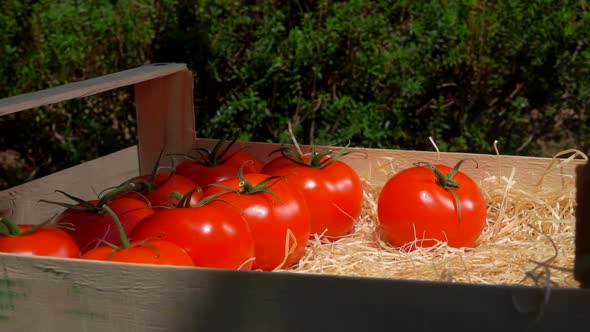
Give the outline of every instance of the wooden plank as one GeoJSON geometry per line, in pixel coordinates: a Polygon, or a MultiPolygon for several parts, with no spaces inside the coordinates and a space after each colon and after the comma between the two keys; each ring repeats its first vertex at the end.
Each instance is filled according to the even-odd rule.
{"type": "Polygon", "coordinates": [[[12,97],[0,99],[0,116],[55,103],[88,96],[126,86],[169,75],[187,69],[186,64],[168,63],[162,63],[160,64],[152,64],[90,79],[54,87],[39,91],[27,93],[12,97]]]}
{"type": "Polygon", "coordinates": [[[575,251],[574,278],[580,282],[580,287],[585,288],[590,288],[590,164],[577,166],[576,173],[576,202],[577,204],[575,218],[576,216],[575,251]]]}
{"type": "MultiPolygon", "coordinates": [[[[139,83],[135,85],[135,92],[138,134],[139,164],[141,174],[150,172],[162,151],[165,154],[171,152],[188,152],[192,146],[195,139],[195,118],[193,102],[193,78],[190,71],[184,70],[165,77],[139,83]]],[[[161,165],[168,165],[171,158],[163,158],[161,165]]]]}
{"type": "Polygon", "coordinates": [[[590,290],[570,289],[552,289],[544,304],[543,289],[532,287],[476,285],[456,283],[364,278],[272,272],[241,271],[123,264],[0,254],[0,331],[139,331],[143,332],[170,331],[273,331],[332,331],[347,332],[370,331],[391,331],[393,323],[396,330],[423,332],[446,328],[452,331],[587,331],[587,315],[590,304],[590,290]]]}
{"type": "MultiPolygon", "coordinates": [[[[476,160],[478,165],[469,161],[464,163],[460,169],[478,181],[493,177],[510,177],[514,171],[514,179],[519,185],[530,186],[541,184],[548,188],[553,188],[557,190],[566,184],[571,185],[575,180],[575,167],[585,163],[585,159],[576,159],[570,160],[535,157],[462,153],[441,153],[421,151],[386,149],[373,149],[353,147],[348,149],[356,153],[345,156],[341,159],[355,169],[363,179],[375,185],[383,185],[391,175],[400,170],[411,166],[416,162],[444,163],[453,166],[460,160],[466,158],[472,158],[476,160]]],[[[235,148],[243,148],[261,161],[266,161],[278,155],[268,156],[272,151],[278,148],[280,144],[255,142],[235,142],[235,148]]],[[[215,144],[216,140],[197,138],[195,146],[210,148],[215,144]]],[[[330,149],[337,151],[343,147],[317,146],[317,150],[330,149]]],[[[311,147],[303,144],[301,148],[304,153],[311,151],[311,147]]]]}
{"type": "Polygon", "coordinates": [[[5,190],[0,192],[0,210],[2,215],[10,216],[16,223],[39,223],[51,217],[56,213],[62,210],[62,208],[51,204],[39,203],[38,200],[43,199],[70,202],[66,197],[53,191],[61,190],[82,198],[89,199],[96,197],[96,193],[110,186],[116,185],[138,174],[137,147],[133,146],[116,152],[88,162],[63,170],[42,178],[5,190]]]}

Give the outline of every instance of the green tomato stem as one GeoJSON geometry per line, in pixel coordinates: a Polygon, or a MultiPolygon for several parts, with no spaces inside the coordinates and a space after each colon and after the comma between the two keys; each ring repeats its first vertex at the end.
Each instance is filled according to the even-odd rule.
{"type": "Polygon", "coordinates": [[[461,224],[462,220],[461,214],[462,210],[460,200],[457,194],[454,189],[460,188],[460,183],[453,179],[453,178],[458,171],[461,165],[467,160],[473,160],[477,166],[477,161],[471,158],[466,158],[459,161],[450,172],[446,175],[431,163],[421,162],[415,163],[416,166],[425,167],[430,169],[434,174],[438,184],[444,189],[450,192],[455,202],[457,209],[459,224],[461,224]]]}
{"type": "Polygon", "coordinates": [[[205,148],[196,148],[192,149],[201,157],[197,158],[183,153],[179,153],[169,154],[168,155],[180,156],[191,161],[207,166],[219,165],[224,163],[233,157],[240,151],[245,149],[244,147],[239,149],[228,155],[227,154],[232,146],[234,145],[238,138],[234,138],[224,149],[220,151],[222,145],[225,141],[225,139],[221,139],[217,141],[215,145],[210,151],[205,148]]]}
{"type": "Polygon", "coordinates": [[[132,247],[124,229],[120,220],[116,214],[114,212],[108,205],[105,204],[100,207],[105,211],[112,217],[114,221],[120,236],[121,243],[121,247],[124,249],[128,249],[132,247]]]}
{"type": "Polygon", "coordinates": [[[183,195],[180,193],[175,191],[171,193],[170,194],[169,196],[178,200],[176,207],[183,208],[187,208],[192,206],[190,206],[192,195],[196,192],[201,190],[201,188],[200,187],[196,187],[194,188],[183,195]]]}
{"type": "Polygon", "coordinates": [[[6,218],[4,217],[0,217],[0,234],[7,236],[14,236],[18,235],[22,232],[19,227],[6,218]]]}
{"type": "Polygon", "coordinates": [[[340,150],[334,154],[332,150],[328,150],[320,152],[316,152],[316,146],[312,146],[311,149],[310,158],[307,162],[303,160],[303,156],[298,152],[290,147],[283,146],[275,150],[270,153],[270,155],[279,151],[283,157],[288,159],[293,163],[318,169],[322,169],[327,167],[331,165],[344,156],[350,154],[354,153],[363,154],[366,158],[367,154],[359,151],[350,151],[345,148],[340,150]]]}
{"type": "Polygon", "coordinates": [[[108,201],[111,198],[119,194],[125,193],[131,191],[132,191],[138,187],[137,183],[135,182],[127,182],[129,183],[124,183],[124,184],[117,187],[110,191],[101,198],[97,204],[98,207],[105,205],[108,201]]]}
{"type": "Polygon", "coordinates": [[[149,248],[155,251],[158,258],[159,258],[161,254],[159,250],[156,246],[151,243],[148,242],[148,240],[145,240],[138,244],[138,246],[144,246],[149,248]]]}
{"type": "Polygon", "coordinates": [[[1,222],[0,223],[0,235],[5,236],[9,236],[9,231],[5,224],[1,222]]]}
{"type": "Polygon", "coordinates": [[[239,188],[236,192],[240,194],[244,194],[249,195],[258,193],[265,192],[271,195],[276,200],[280,202],[282,201],[278,197],[270,188],[279,181],[285,177],[283,176],[270,176],[258,183],[254,184],[245,178],[243,172],[243,168],[246,163],[241,165],[238,171],[239,188]],[[275,181],[271,183],[274,179],[275,181]]]}

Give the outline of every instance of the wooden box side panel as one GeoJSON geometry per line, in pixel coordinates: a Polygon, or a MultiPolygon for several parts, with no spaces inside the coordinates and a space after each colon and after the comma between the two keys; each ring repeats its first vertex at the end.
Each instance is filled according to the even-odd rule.
{"type": "Polygon", "coordinates": [[[141,174],[150,173],[162,153],[161,166],[169,166],[169,158],[164,157],[169,153],[186,153],[192,148],[195,137],[195,120],[193,90],[193,77],[191,71],[184,70],[179,72],[160,78],[139,83],[135,85],[135,93],[138,136],[139,170],[141,174]]]}
{"type": "Polygon", "coordinates": [[[0,331],[139,331],[143,332],[170,331],[334,331],[347,332],[370,331],[391,331],[393,322],[397,330],[432,331],[445,327],[454,331],[556,331],[587,331],[586,316],[590,301],[590,291],[574,289],[553,289],[545,304],[541,288],[497,286],[311,275],[288,273],[232,271],[194,268],[166,267],[30,257],[0,254],[0,295],[0,331]]]}
{"type": "MultiPolygon", "coordinates": [[[[559,159],[535,157],[528,157],[464,153],[441,153],[420,151],[389,149],[373,149],[358,147],[348,148],[354,152],[340,159],[355,169],[361,178],[377,186],[384,184],[394,173],[411,166],[417,162],[443,163],[453,167],[460,159],[471,158],[476,160],[477,164],[467,160],[460,169],[478,182],[494,176],[498,178],[503,177],[510,178],[525,186],[535,186],[540,185],[544,187],[557,190],[566,184],[570,185],[575,182],[575,169],[577,165],[585,164],[586,160],[582,159],[559,159]]],[[[272,143],[250,142],[236,142],[235,147],[244,149],[263,162],[280,155],[279,153],[270,154],[282,145],[272,143]]],[[[201,147],[212,147],[216,141],[211,139],[197,138],[195,145],[201,147]]],[[[331,149],[335,151],[343,149],[343,147],[318,146],[317,150],[331,149]]],[[[301,149],[305,154],[311,151],[311,146],[302,144],[301,149]]]]}
{"type": "Polygon", "coordinates": [[[80,98],[123,87],[128,86],[173,74],[180,71],[186,70],[186,65],[179,63],[163,63],[159,64],[152,64],[102,76],[86,80],[62,85],[38,91],[23,94],[7,98],[0,99],[0,116],[48,105],[73,99],[80,98]]]}
{"type": "Polygon", "coordinates": [[[60,206],[39,202],[42,199],[61,202],[74,203],[61,194],[54,191],[61,190],[78,197],[89,199],[96,198],[98,193],[106,188],[115,186],[132,177],[138,175],[138,154],[136,145],[114,153],[55,173],[45,177],[0,192],[0,214],[10,217],[14,221],[20,224],[30,223],[37,224],[46,220],[64,209],[60,206]]]}

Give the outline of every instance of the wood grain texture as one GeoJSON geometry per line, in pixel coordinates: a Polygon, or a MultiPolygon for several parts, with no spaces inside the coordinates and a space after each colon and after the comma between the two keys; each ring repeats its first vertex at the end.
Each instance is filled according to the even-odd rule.
{"type": "Polygon", "coordinates": [[[189,331],[238,331],[245,332],[330,331],[347,332],[396,330],[422,332],[443,329],[458,331],[587,331],[587,310],[590,306],[590,290],[570,289],[552,289],[547,302],[539,313],[543,291],[533,287],[498,286],[318,275],[287,273],[221,270],[108,263],[0,254],[0,313],[0,331],[46,332],[69,331],[121,331],[136,332],[189,331]]]}
{"type": "Polygon", "coordinates": [[[51,104],[92,95],[102,92],[169,75],[187,69],[186,64],[168,63],[163,64],[153,64],[131,69],[86,80],[63,85],[3,99],[0,99],[0,116],[51,104]]]}
{"type": "Polygon", "coordinates": [[[580,288],[590,288],[590,164],[577,166],[576,173],[576,203],[577,201],[576,215],[575,254],[574,276],[580,283],[580,288]]]}
{"type": "MultiPolygon", "coordinates": [[[[188,152],[192,146],[195,138],[195,116],[193,102],[193,78],[190,71],[184,70],[164,77],[135,84],[135,93],[138,135],[139,165],[141,174],[150,173],[162,151],[164,157],[168,153],[181,153],[188,152]]],[[[170,164],[170,158],[163,158],[161,162],[162,167],[170,164]]]]}
{"type": "Polygon", "coordinates": [[[3,214],[11,217],[17,224],[30,223],[37,224],[51,217],[64,208],[55,205],[37,202],[41,199],[54,200],[71,203],[69,199],[54,191],[61,190],[73,195],[87,199],[96,198],[96,193],[108,187],[116,185],[138,174],[137,146],[133,146],[128,148],[76,166],[63,170],[42,178],[5,190],[0,192],[0,210],[3,214]]]}
{"type": "MultiPolygon", "coordinates": [[[[510,177],[514,169],[514,180],[525,186],[541,185],[550,188],[558,189],[566,183],[570,185],[575,181],[575,167],[584,163],[584,159],[576,159],[568,161],[561,159],[500,155],[457,153],[441,153],[421,151],[385,149],[353,148],[349,148],[353,153],[345,156],[341,159],[355,169],[361,177],[375,185],[382,185],[395,172],[411,166],[416,162],[444,163],[453,166],[460,160],[466,158],[473,158],[478,164],[468,161],[461,166],[460,170],[471,176],[478,181],[492,177],[510,177]]],[[[279,154],[269,155],[272,151],[278,148],[280,144],[253,142],[236,142],[235,147],[244,149],[263,162],[279,154]]],[[[194,146],[205,147],[212,147],[216,140],[198,138],[194,146]]],[[[336,147],[318,146],[317,150],[330,149],[337,151],[343,147],[336,147]]],[[[306,153],[312,150],[309,145],[302,145],[301,149],[306,153]]]]}

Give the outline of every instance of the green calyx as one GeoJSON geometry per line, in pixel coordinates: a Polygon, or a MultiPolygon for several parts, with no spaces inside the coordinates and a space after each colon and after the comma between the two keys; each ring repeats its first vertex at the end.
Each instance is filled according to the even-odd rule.
{"type": "Polygon", "coordinates": [[[454,180],[453,178],[458,171],[460,167],[465,161],[470,160],[474,161],[478,165],[477,160],[470,158],[466,158],[459,161],[448,174],[445,174],[433,165],[433,164],[425,162],[421,162],[415,163],[416,166],[423,167],[427,168],[433,171],[437,182],[442,188],[450,192],[454,199],[457,210],[459,221],[461,224],[461,204],[458,196],[454,190],[460,187],[460,183],[454,180]]]}
{"type": "Polygon", "coordinates": [[[350,151],[345,148],[340,150],[333,155],[334,151],[330,150],[327,150],[319,152],[317,151],[315,146],[312,146],[311,149],[310,158],[306,161],[304,160],[303,155],[294,149],[286,146],[283,146],[271,152],[269,155],[271,155],[277,152],[280,152],[282,156],[299,165],[322,169],[332,164],[344,156],[353,153],[360,153],[366,155],[365,153],[360,152],[356,152],[350,151]]]}
{"type": "Polygon", "coordinates": [[[0,216],[0,236],[7,236],[11,237],[22,236],[32,233],[45,226],[49,224],[53,220],[49,219],[44,222],[40,224],[35,225],[23,231],[19,226],[4,216],[0,216]]]}
{"type": "Polygon", "coordinates": [[[243,168],[247,162],[238,169],[239,188],[237,189],[218,183],[213,183],[209,185],[223,188],[225,190],[206,196],[194,205],[190,206],[190,201],[192,194],[200,188],[196,188],[188,192],[184,196],[177,193],[179,202],[176,207],[183,208],[190,208],[188,207],[197,208],[215,201],[219,201],[229,203],[219,198],[219,197],[231,192],[239,194],[253,194],[262,192],[266,192],[273,196],[277,201],[281,201],[272,191],[270,188],[284,176],[270,176],[256,185],[244,178],[243,168]]]}
{"type": "MultiPolygon", "coordinates": [[[[76,210],[83,211],[87,211],[94,212],[100,214],[106,213],[112,218],[114,222],[120,237],[121,243],[121,248],[126,249],[131,248],[130,242],[127,236],[120,220],[116,214],[108,205],[108,201],[115,193],[111,195],[111,192],[102,199],[95,205],[76,197],[61,191],[57,191],[78,202],[82,205],[81,206],[64,203],[51,201],[41,200],[43,202],[57,205],[76,210]]],[[[26,230],[25,232],[32,230],[37,226],[26,230]]],[[[0,233],[2,229],[0,226],[0,233]]],[[[113,245],[110,246],[114,247],[113,245]]]]}
{"type": "Polygon", "coordinates": [[[14,223],[5,217],[1,216],[3,217],[0,217],[0,234],[4,236],[15,236],[22,235],[24,232],[14,223]]]}
{"type": "Polygon", "coordinates": [[[106,243],[108,246],[112,248],[112,251],[109,253],[108,260],[111,260],[118,251],[129,249],[136,247],[140,247],[144,246],[149,248],[155,251],[158,258],[160,257],[160,252],[156,246],[151,243],[149,243],[147,239],[138,243],[127,248],[122,247],[118,247],[110,243],[106,243]]]}
{"type": "Polygon", "coordinates": [[[173,192],[169,195],[179,201],[176,205],[177,208],[181,208],[196,207],[206,204],[206,202],[202,203],[205,198],[201,199],[196,205],[192,206],[190,204],[192,196],[194,193],[200,190],[200,187],[196,187],[189,191],[183,195],[181,193],[177,192],[173,192]]]}
{"type": "Polygon", "coordinates": [[[244,148],[237,150],[230,154],[227,154],[231,148],[237,140],[235,137],[222,151],[221,148],[226,139],[220,139],[210,151],[205,148],[196,148],[192,149],[200,156],[200,158],[196,158],[187,154],[179,153],[167,154],[173,156],[179,156],[192,161],[206,166],[210,166],[223,164],[233,157],[240,151],[244,149],[244,148]]]}
{"type": "MultiPolygon", "coordinates": [[[[104,208],[111,198],[117,195],[133,192],[140,195],[143,193],[153,191],[158,185],[154,182],[160,168],[160,163],[163,151],[160,151],[160,154],[150,174],[150,177],[146,180],[138,176],[128,180],[115,187],[108,188],[102,191],[101,194],[108,190],[108,192],[102,196],[95,205],[90,202],[72,195],[60,190],[54,190],[79,204],[72,204],[46,200],[40,200],[40,202],[58,205],[69,209],[81,211],[92,212],[99,214],[103,214],[107,212],[104,208]]],[[[170,172],[169,176],[163,181],[160,184],[165,182],[171,178],[174,172],[170,172]]]]}
{"type": "MultiPolygon", "coordinates": [[[[106,195],[111,197],[119,193],[129,192],[133,192],[142,193],[151,192],[159,186],[154,182],[157,176],[160,169],[161,158],[164,150],[161,150],[158,158],[155,164],[147,181],[139,176],[134,177],[129,180],[124,182],[118,186],[114,188],[114,190],[106,195]],[[116,193],[111,193],[114,191],[116,193]]],[[[170,171],[166,179],[159,184],[165,183],[174,175],[174,171],[170,171]]],[[[172,160],[172,169],[174,170],[175,166],[172,160]]]]}
{"type": "Polygon", "coordinates": [[[66,208],[74,210],[90,212],[94,212],[98,214],[106,213],[103,208],[110,199],[115,196],[121,194],[133,191],[138,186],[134,183],[126,183],[119,186],[110,191],[99,199],[99,201],[95,204],[60,190],[56,190],[54,191],[60,193],[68,198],[78,203],[79,204],[72,204],[54,201],[46,200],[38,200],[40,202],[57,205],[66,208]]]}
{"type": "Polygon", "coordinates": [[[232,188],[225,185],[214,183],[210,185],[214,186],[218,186],[226,190],[214,195],[221,195],[226,193],[233,192],[239,194],[247,195],[251,195],[263,192],[270,194],[275,199],[280,202],[280,199],[276,195],[270,188],[280,180],[284,179],[284,176],[270,176],[256,184],[254,184],[246,179],[243,173],[243,169],[246,163],[245,163],[238,169],[238,176],[239,182],[238,189],[232,188]]]}

